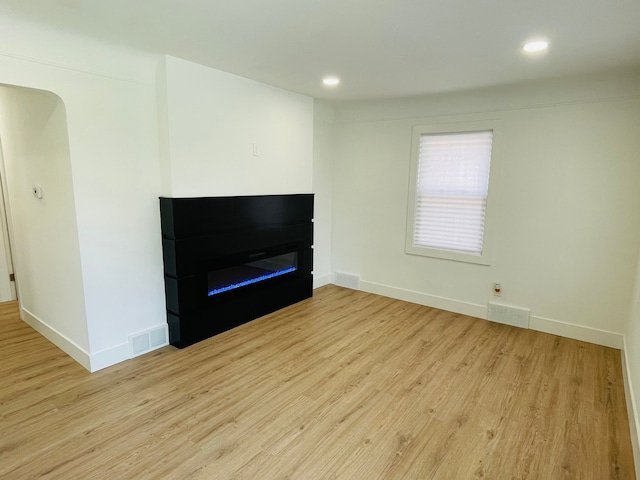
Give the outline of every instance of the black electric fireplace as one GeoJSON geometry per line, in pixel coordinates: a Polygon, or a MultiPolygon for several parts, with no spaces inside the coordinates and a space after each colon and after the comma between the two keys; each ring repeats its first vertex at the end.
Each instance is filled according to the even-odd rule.
{"type": "Polygon", "coordinates": [[[170,344],[181,348],[312,296],[313,226],[313,194],[308,194],[229,197],[182,198],[160,198],[166,301],[170,344]]]}

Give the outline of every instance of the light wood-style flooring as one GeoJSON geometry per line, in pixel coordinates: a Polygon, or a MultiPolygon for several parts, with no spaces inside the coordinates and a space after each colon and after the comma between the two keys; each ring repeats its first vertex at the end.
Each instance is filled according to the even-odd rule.
{"type": "Polygon", "coordinates": [[[528,330],[520,329],[329,285],[315,291],[313,298],[180,351],[169,346],[91,375],[18,319],[16,303],[0,305],[0,479],[11,479],[360,479],[541,479],[633,479],[634,474],[619,351],[528,330]]]}

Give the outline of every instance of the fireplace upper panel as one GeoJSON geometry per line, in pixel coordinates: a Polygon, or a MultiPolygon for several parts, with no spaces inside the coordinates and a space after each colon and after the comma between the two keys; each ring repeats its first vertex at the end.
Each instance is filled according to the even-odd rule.
{"type": "Polygon", "coordinates": [[[204,235],[215,232],[231,231],[244,229],[307,223],[313,216],[313,194],[300,194],[296,195],[271,195],[227,197],[173,198],[161,197],[162,229],[163,236],[177,238],[198,235],[204,235]]]}

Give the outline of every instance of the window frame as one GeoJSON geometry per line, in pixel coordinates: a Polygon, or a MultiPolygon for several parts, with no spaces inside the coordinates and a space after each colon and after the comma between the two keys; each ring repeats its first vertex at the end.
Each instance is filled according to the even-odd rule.
{"type": "Polygon", "coordinates": [[[499,155],[501,122],[498,118],[477,121],[448,123],[425,125],[414,125],[412,129],[411,156],[405,246],[405,252],[409,254],[482,265],[491,265],[493,258],[493,204],[492,199],[499,155]],[[420,150],[421,135],[469,133],[480,131],[492,131],[493,135],[489,174],[489,182],[485,215],[483,243],[482,253],[478,255],[471,253],[459,251],[418,246],[413,243],[414,236],[417,192],[417,178],[420,150]]]}

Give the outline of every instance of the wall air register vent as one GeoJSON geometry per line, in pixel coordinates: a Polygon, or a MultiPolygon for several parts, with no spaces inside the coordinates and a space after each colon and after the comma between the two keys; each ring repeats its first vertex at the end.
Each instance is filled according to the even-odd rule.
{"type": "Polygon", "coordinates": [[[167,315],[170,344],[181,348],[312,296],[313,194],[232,197],[176,198],[160,198],[167,315]]]}

